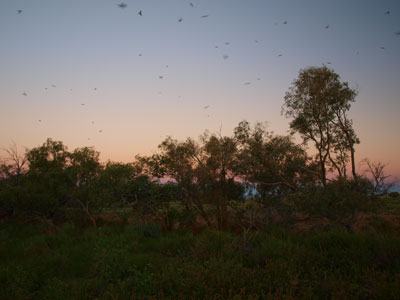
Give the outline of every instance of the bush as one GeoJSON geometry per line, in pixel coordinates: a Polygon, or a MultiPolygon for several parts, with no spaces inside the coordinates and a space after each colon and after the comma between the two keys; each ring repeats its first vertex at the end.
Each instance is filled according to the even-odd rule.
{"type": "Polygon", "coordinates": [[[390,192],[388,195],[393,198],[399,198],[400,197],[400,193],[395,191],[396,192],[390,192]]]}
{"type": "Polygon", "coordinates": [[[374,196],[372,187],[368,180],[359,177],[357,180],[351,180],[339,179],[329,182],[325,187],[319,186],[315,186],[301,190],[301,191],[290,196],[298,208],[304,213],[313,216],[325,217],[334,225],[344,227],[349,231],[352,231],[354,225],[357,221],[360,213],[375,212],[380,204],[377,197],[374,196]]]}

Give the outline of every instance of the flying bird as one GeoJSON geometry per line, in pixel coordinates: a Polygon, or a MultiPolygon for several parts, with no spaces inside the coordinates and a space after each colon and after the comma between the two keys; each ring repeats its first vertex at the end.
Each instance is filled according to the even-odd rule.
{"type": "Polygon", "coordinates": [[[102,133],[103,131],[104,130],[99,130],[99,133],[102,133]]]}
{"type": "Polygon", "coordinates": [[[39,119],[38,122],[39,122],[43,121],[39,119]]]}
{"type": "Polygon", "coordinates": [[[22,95],[27,96],[27,93],[25,92],[23,92],[22,95]]]}
{"type": "Polygon", "coordinates": [[[182,22],[182,20],[184,19],[180,18],[179,17],[178,22],[182,22]]]}
{"type": "Polygon", "coordinates": [[[206,105],[206,107],[205,105],[203,109],[208,109],[210,105],[206,105]]]}
{"type": "Polygon", "coordinates": [[[327,62],[327,65],[333,64],[331,62],[327,62]]]}
{"type": "Polygon", "coordinates": [[[51,86],[55,88],[56,86],[57,85],[51,84],[51,86]]]}
{"type": "Polygon", "coordinates": [[[202,18],[206,18],[210,15],[204,15],[202,16],[200,17],[202,18]]]}
{"type": "Polygon", "coordinates": [[[254,40],[255,43],[259,43],[259,41],[258,40],[254,40]]]}
{"type": "Polygon", "coordinates": [[[139,16],[142,16],[142,12],[141,9],[138,13],[139,16]]]}
{"type": "Polygon", "coordinates": [[[190,3],[190,6],[193,7],[194,7],[193,3],[190,3]]]}
{"type": "Polygon", "coordinates": [[[257,78],[257,80],[261,80],[261,78],[257,78]]]}
{"type": "Polygon", "coordinates": [[[142,56],[142,54],[138,54],[138,56],[142,56]]]}
{"type": "Polygon", "coordinates": [[[17,14],[23,13],[22,12],[23,10],[17,10],[17,14]]]}
{"type": "Polygon", "coordinates": [[[163,76],[159,76],[159,79],[163,79],[164,77],[163,76]]]}
{"type": "Polygon", "coordinates": [[[229,45],[231,43],[229,42],[225,42],[225,45],[229,45]]]}
{"type": "Polygon", "coordinates": [[[286,19],[283,23],[283,24],[287,24],[287,20],[286,19]]]}
{"type": "Polygon", "coordinates": [[[390,11],[387,11],[383,14],[387,15],[390,15],[390,11]]]}
{"type": "Polygon", "coordinates": [[[330,25],[327,25],[323,28],[328,29],[329,29],[330,25]]]}
{"type": "Polygon", "coordinates": [[[127,6],[127,4],[123,2],[122,2],[119,4],[117,5],[122,9],[126,8],[127,6]]]}
{"type": "Polygon", "coordinates": [[[279,54],[278,57],[282,57],[282,54],[279,54]]]}
{"type": "Polygon", "coordinates": [[[385,47],[380,47],[380,49],[385,50],[385,47]]]}
{"type": "Polygon", "coordinates": [[[251,83],[252,82],[248,82],[244,83],[244,85],[250,85],[251,83]]]}
{"type": "Polygon", "coordinates": [[[400,36],[400,31],[396,31],[398,32],[395,32],[395,36],[396,35],[400,36]]]}
{"type": "Polygon", "coordinates": [[[229,58],[229,55],[223,55],[223,57],[225,60],[229,58]]]}
{"type": "Polygon", "coordinates": [[[97,89],[98,88],[94,88],[95,92],[97,89]]]}
{"type": "Polygon", "coordinates": [[[84,106],[86,104],[82,103],[81,106],[84,106]]]}

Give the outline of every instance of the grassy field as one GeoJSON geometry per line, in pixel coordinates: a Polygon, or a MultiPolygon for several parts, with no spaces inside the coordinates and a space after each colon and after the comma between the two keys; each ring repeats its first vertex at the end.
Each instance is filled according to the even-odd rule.
{"type": "Polygon", "coordinates": [[[155,224],[131,224],[124,226],[105,226],[97,228],[80,228],[68,223],[60,226],[56,232],[49,233],[43,225],[31,224],[5,223],[0,225],[0,299],[242,299],[400,299],[400,238],[377,231],[353,234],[336,231],[304,234],[300,235],[280,228],[272,227],[266,232],[250,235],[246,241],[242,237],[227,232],[205,231],[197,236],[184,230],[165,233],[155,224]]]}

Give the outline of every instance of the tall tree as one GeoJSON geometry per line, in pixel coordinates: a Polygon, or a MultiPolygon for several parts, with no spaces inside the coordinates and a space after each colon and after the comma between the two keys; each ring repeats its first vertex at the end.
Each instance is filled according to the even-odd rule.
{"type": "Polygon", "coordinates": [[[99,153],[92,148],[86,147],[75,149],[70,155],[70,164],[67,171],[70,180],[71,180],[73,187],[71,194],[72,198],[80,207],[89,219],[94,227],[96,227],[96,220],[93,214],[93,210],[99,208],[99,198],[96,193],[100,188],[96,185],[98,180],[98,175],[102,169],[99,159],[99,153]]]}
{"type": "Polygon", "coordinates": [[[298,77],[294,82],[285,96],[285,102],[283,106],[283,112],[285,116],[292,119],[290,126],[293,132],[298,132],[303,139],[304,143],[313,142],[317,150],[317,158],[320,168],[320,176],[322,184],[326,186],[327,168],[330,166],[337,171],[340,177],[344,177],[345,165],[347,162],[346,152],[350,152],[350,157],[353,177],[356,179],[355,158],[355,152],[354,145],[360,143],[352,127],[352,123],[347,114],[351,105],[355,100],[357,93],[355,90],[350,88],[347,82],[342,82],[338,74],[325,66],[320,67],[310,67],[300,71],[298,77]]]}

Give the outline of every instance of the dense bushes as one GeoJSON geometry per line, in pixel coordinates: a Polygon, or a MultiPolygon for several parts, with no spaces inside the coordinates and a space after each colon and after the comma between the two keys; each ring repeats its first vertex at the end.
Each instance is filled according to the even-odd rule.
{"type": "Polygon", "coordinates": [[[81,224],[89,223],[97,227],[98,215],[106,211],[128,220],[127,212],[143,222],[156,221],[168,232],[178,226],[187,227],[199,216],[209,226],[224,230],[239,226],[244,233],[250,230],[259,230],[271,224],[291,225],[299,215],[325,218],[334,225],[344,226],[350,231],[361,213],[374,212],[382,201],[377,197],[375,184],[359,174],[354,180],[344,177],[331,178],[325,185],[320,184],[318,169],[314,160],[308,156],[302,146],[296,145],[290,137],[276,136],[266,131],[260,123],[251,128],[244,120],[236,129],[233,137],[224,137],[207,133],[197,142],[191,139],[181,142],[168,138],[160,144],[160,152],[150,157],[137,157],[133,163],[100,163],[98,152],[91,148],[78,148],[71,152],[62,143],[49,139],[41,146],[30,150],[20,159],[26,162],[24,168],[14,163],[2,163],[0,170],[0,217],[22,217],[28,220],[40,220],[52,225],[70,220],[81,224]]]}

